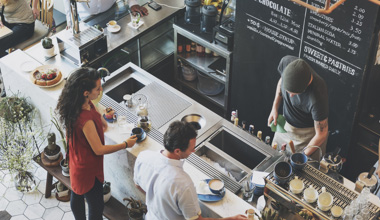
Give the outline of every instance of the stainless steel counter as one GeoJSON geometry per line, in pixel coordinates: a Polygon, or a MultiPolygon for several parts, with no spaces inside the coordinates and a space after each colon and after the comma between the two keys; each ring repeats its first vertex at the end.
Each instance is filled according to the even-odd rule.
{"type": "MultiPolygon", "coordinates": [[[[162,5],[162,9],[156,11],[145,5],[148,10],[149,15],[142,17],[141,19],[144,23],[141,27],[136,30],[128,26],[131,21],[130,16],[126,16],[118,20],[118,24],[121,28],[120,32],[114,33],[110,33],[105,27],[104,32],[107,36],[107,40],[108,52],[109,53],[127,43],[137,39],[150,31],[156,27],[174,16],[178,13],[180,9],[184,7],[184,1],[170,0],[160,0],[160,3],[169,5],[173,7],[169,7],[162,5]]],[[[28,54],[39,62],[43,64],[56,64],[57,60],[61,65],[68,65],[65,63],[72,62],[63,57],[58,53],[59,49],[57,43],[55,45],[55,51],[57,55],[49,59],[45,58],[41,51],[42,51],[42,45],[38,43],[32,47],[26,50],[28,54]]],[[[70,32],[73,30],[61,30],[66,32],[70,32]]],[[[98,61],[101,57],[97,59],[98,61]]],[[[68,64],[69,66],[72,64],[68,64]]]]}

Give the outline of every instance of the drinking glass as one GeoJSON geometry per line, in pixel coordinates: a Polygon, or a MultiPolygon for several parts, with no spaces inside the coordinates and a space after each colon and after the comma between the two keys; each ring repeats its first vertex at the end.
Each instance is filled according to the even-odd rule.
{"type": "Polygon", "coordinates": [[[133,27],[137,27],[139,26],[140,18],[140,14],[137,12],[132,12],[130,13],[132,25],[133,27]]]}

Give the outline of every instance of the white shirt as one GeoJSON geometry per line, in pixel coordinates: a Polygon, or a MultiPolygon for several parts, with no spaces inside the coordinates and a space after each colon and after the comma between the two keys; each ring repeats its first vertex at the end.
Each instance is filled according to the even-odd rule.
{"type": "MultiPolygon", "coordinates": [[[[90,7],[88,7],[86,2],[77,2],[77,10],[80,18],[83,19],[91,15],[95,15],[106,11],[111,8],[116,1],[117,0],[91,0],[88,3],[90,7]]],[[[72,25],[71,15],[70,4],[70,0],[64,0],[64,4],[66,15],[67,25],[72,25]]],[[[136,0],[125,0],[129,2],[129,7],[131,7],[134,5],[138,4],[136,0]]]]}
{"type": "Polygon", "coordinates": [[[147,150],[140,153],[137,158],[134,169],[134,182],[138,185],[146,192],[146,201],[148,209],[148,212],[145,218],[147,220],[190,220],[197,219],[201,213],[201,211],[194,184],[188,174],[183,169],[184,161],[170,159],[166,157],[159,152],[155,152],[147,150]]]}

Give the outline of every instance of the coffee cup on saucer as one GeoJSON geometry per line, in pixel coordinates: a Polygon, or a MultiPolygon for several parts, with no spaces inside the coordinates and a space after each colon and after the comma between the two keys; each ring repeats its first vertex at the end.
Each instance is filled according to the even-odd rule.
{"type": "Polygon", "coordinates": [[[318,199],[317,204],[318,202],[318,208],[323,211],[327,211],[331,209],[333,202],[333,197],[330,193],[326,191],[325,187],[322,187],[322,192],[318,197],[318,199]]]}
{"type": "Polygon", "coordinates": [[[116,28],[117,26],[117,22],[114,20],[110,20],[112,21],[109,21],[106,25],[111,28],[116,28]]]}
{"type": "Polygon", "coordinates": [[[211,179],[208,183],[209,188],[212,193],[217,194],[222,194],[222,193],[224,190],[224,182],[222,180],[218,179],[211,179]]]}
{"type": "Polygon", "coordinates": [[[309,203],[313,203],[317,200],[318,196],[318,192],[317,190],[313,188],[314,187],[310,185],[309,187],[305,189],[303,195],[304,193],[304,200],[309,203]]]}
{"type": "Polygon", "coordinates": [[[135,134],[138,140],[139,140],[141,139],[144,132],[142,128],[137,127],[132,129],[132,133],[134,136],[135,134]]]}

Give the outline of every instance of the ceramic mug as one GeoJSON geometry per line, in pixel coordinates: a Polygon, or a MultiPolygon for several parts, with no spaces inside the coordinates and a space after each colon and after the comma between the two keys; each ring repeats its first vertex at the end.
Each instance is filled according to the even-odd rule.
{"type": "Polygon", "coordinates": [[[134,136],[135,134],[138,139],[139,141],[142,137],[143,133],[144,132],[142,128],[137,127],[132,129],[132,133],[134,136]]]}
{"type": "Polygon", "coordinates": [[[304,200],[309,203],[313,203],[317,200],[318,196],[318,192],[317,190],[313,188],[314,187],[310,185],[307,189],[304,190],[304,200]]]}
{"type": "Polygon", "coordinates": [[[218,179],[211,179],[208,183],[209,188],[212,193],[217,194],[222,194],[222,193],[224,190],[224,182],[222,180],[218,179]]]}
{"type": "Polygon", "coordinates": [[[331,193],[327,192],[326,191],[325,187],[322,187],[322,192],[318,197],[318,201],[317,201],[319,209],[323,211],[327,211],[331,209],[333,202],[333,195],[332,197],[331,193]]]}
{"type": "Polygon", "coordinates": [[[292,193],[297,194],[301,193],[304,189],[304,184],[302,180],[298,179],[297,175],[293,180],[290,181],[289,187],[292,193]]]}
{"type": "Polygon", "coordinates": [[[108,22],[107,25],[107,26],[112,28],[116,28],[117,22],[114,20],[112,20],[108,22]]]}

